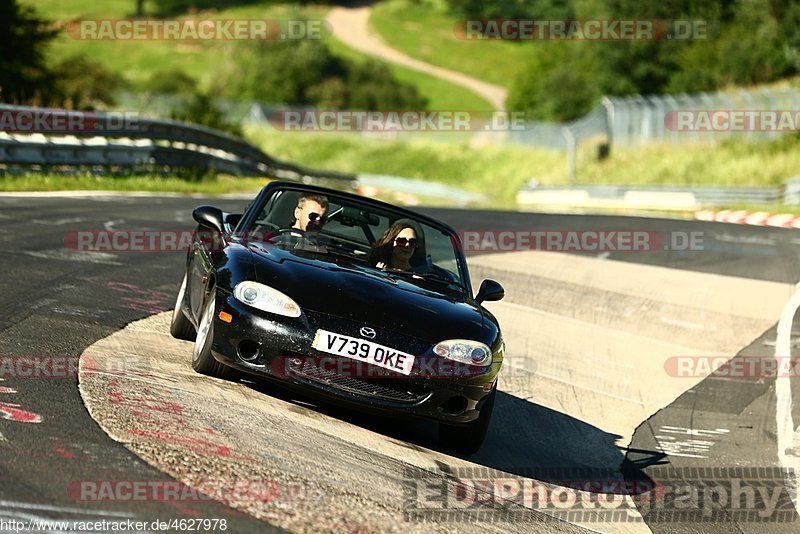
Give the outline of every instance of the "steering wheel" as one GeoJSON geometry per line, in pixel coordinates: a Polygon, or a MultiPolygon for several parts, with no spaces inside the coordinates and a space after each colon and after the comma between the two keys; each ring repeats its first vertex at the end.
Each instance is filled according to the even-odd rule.
{"type": "Polygon", "coordinates": [[[256,221],[256,226],[258,229],[265,228],[272,230],[278,230],[281,228],[278,225],[268,221],[256,221]]]}
{"type": "Polygon", "coordinates": [[[293,228],[277,228],[275,234],[278,235],[289,233],[299,234],[303,237],[305,235],[306,231],[301,229],[295,228],[291,227],[293,228]]]}

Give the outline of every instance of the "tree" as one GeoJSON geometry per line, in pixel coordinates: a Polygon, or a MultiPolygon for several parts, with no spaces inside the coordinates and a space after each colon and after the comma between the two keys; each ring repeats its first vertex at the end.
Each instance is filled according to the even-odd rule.
{"type": "Polygon", "coordinates": [[[148,91],[156,94],[177,95],[191,95],[196,91],[197,81],[179,68],[175,67],[170,69],[163,70],[153,73],[147,82],[145,88],[148,91]]]}
{"type": "Polygon", "coordinates": [[[91,109],[115,104],[115,95],[125,84],[124,80],[109,70],[102,64],[91,59],[85,55],[76,55],[65,59],[57,64],[52,68],[55,84],[54,90],[46,104],[73,109],[91,109]]]}
{"type": "Polygon", "coordinates": [[[427,103],[412,85],[402,83],[394,77],[391,71],[379,62],[369,60],[358,63],[349,61],[332,54],[327,45],[321,40],[304,40],[300,41],[265,41],[252,44],[248,50],[238,55],[228,66],[228,71],[219,77],[219,92],[234,99],[293,105],[372,110],[425,109],[427,103]]]}
{"type": "Polygon", "coordinates": [[[211,9],[224,9],[237,6],[263,2],[263,0],[155,0],[157,16],[166,17],[176,16],[187,13],[211,9]]]}
{"type": "Polygon", "coordinates": [[[594,43],[551,42],[535,48],[524,71],[513,83],[506,103],[509,110],[526,112],[527,117],[535,120],[567,121],[580,117],[590,111],[602,94],[594,61],[588,50],[594,43]]]}
{"type": "Polygon", "coordinates": [[[182,108],[173,113],[172,117],[173,119],[205,126],[230,133],[234,135],[241,136],[242,132],[239,125],[229,122],[226,118],[223,110],[219,108],[214,99],[209,93],[197,92],[189,98],[182,108]]]}
{"type": "Polygon", "coordinates": [[[479,19],[501,18],[506,19],[561,19],[572,18],[574,0],[495,0],[491,1],[481,0],[445,0],[451,12],[461,16],[479,19]]]}
{"type": "Polygon", "coordinates": [[[0,101],[15,103],[33,103],[48,99],[47,88],[52,85],[52,77],[47,68],[44,58],[44,51],[47,45],[58,32],[50,29],[46,21],[38,17],[33,9],[18,5],[17,0],[6,0],[0,3],[0,101]]]}

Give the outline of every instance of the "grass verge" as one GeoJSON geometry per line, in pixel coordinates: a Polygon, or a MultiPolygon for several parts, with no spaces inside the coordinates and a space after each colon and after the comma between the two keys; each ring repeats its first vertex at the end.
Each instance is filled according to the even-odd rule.
{"type": "MultiPolygon", "coordinates": [[[[304,132],[283,132],[259,126],[247,130],[247,138],[273,157],[308,167],[355,173],[370,173],[437,181],[486,196],[490,205],[512,209],[517,191],[532,177],[543,184],[570,184],[567,174],[566,156],[562,153],[518,145],[488,145],[477,148],[466,142],[438,141],[419,135],[408,141],[369,138],[350,133],[304,132]]],[[[788,135],[781,139],[767,142],[726,141],[714,144],[659,145],[614,150],[610,158],[598,163],[593,158],[596,148],[587,144],[582,149],[578,167],[578,179],[575,184],[765,186],[780,186],[789,178],[800,174],[800,136],[788,135]]],[[[92,190],[147,191],[197,193],[212,195],[257,190],[265,183],[263,179],[222,176],[200,180],[154,176],[99,177],[82,175],[10,175],[0,176],[0,190],[92,190]]],[[[733,208],[776,212],[787,209],[794,213],[800,212],[800,208],[780,206],[728,206],[733,208]]]]}
{"type": "Polygon", "coordinates": [[[266,128],[250,128],[248,138],[274,157],[310,167],[358,173],[370,173],[433,180],[484,195],[493,202],[508,202],[514,198],[519,188],[531,177],[551,173],[553,169],[565,167],[563,154],[525,146],[490,145],[475,149],[467,143],[432,141],[422,136],[406,142],[361,137],[355,134],[336,134],[320,132],[280,132],[266,128]]]}
{"type": "MultiPolygon", "coordinates": [[[[386,65],[398,80],[413,85],[428,101],[428,109],[438,111],[461,110],[492,111],[493,107],[490,103],[471,91],[467,89],[436,77],[391,63],[386,62],[386,65]]],[[[334,37],[330,37],[327,42],[334,54],[355,61],[363,61],[368,57],[363,54],[350,48],[334,37]]]]}
{"type": "Polygon", "coordinates": [[[789,178],[800,175],[800,136],[791,134],[772,141],[748,142],[744,140],[727,140],[716,142],[669,144],[660,144],[612,149],[611,157],[601,162],[595,161],[596,147],[586,145],[579,156],[577,173],[579,182],[595,184],[647,184],[733,186],[780,186],[789,178]]]}
{"type": "Polygon", "coordinates": [[[196,180],[192,180],[175,176],[144,175],[138,176],[100,176],[79,174],[71,175],[30,173],[16,175],[12,174],[0,175],[0,191],[93,191],[154,192],[163,193],[167,192],[204,194],[212,196],[233,193],[257,191],[267,183],[264,178],[245,178],[223,175],[196,180]]]}
{"type": "Polygon", "coordinates": [[[464,40],[457,37],[454,28],[459,22],[458,18],[441,10],[435,9],[429,4],[406,0],[388,0],[375,5],[370,18],[370,24],[390,46],[422,61],[463,73],[478,79],[508,88],[528,62],[529,55],[537,51],[537,43],[517,43],[499,40],[464,40]]]}

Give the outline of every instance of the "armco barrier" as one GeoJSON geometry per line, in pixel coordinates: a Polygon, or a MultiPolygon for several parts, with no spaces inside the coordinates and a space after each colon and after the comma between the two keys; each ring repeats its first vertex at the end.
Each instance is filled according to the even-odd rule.
{"type": "MultiPolygon", "coordinates": [[[[83,114],[90,119],[91,127],[44,131],[25,131],[21,128],[5,129],[0,134],[0,167],[56,169],[63,167],[108,168],[127,170],[142,169],[156,173],[173,172],[177,169],[208,168],[235,175],[262,176],[305,182],[320,181],[355,182],[355,174],[310,169],[274,159],[256,147],[237,137],[209,128],[170,120],[152,119],[127,114],[120,121],[121,113],[79,112],[56,109],[0,105],[0,116],[18,117],[23,113],[46,115],[83,114]]],[[[12,124],[13,120],[0,121],[2,125],[12,124]]]]}
{"type": "Polygon", "coordinates": [[[785,186],[767,187],[736,187],[619,185],[599,186],[591,185],[557,186],[529,185],[520,190],[517,195],[517,202],[521,205],[530,205],[579,208],[631,208],[677,210],[693,210],[708,206],[727,206],[739,204],[753,204],[770,205],[782,203],[788,205],[800,205],[800,186],[797,179],[791,179],[785,186]]]}

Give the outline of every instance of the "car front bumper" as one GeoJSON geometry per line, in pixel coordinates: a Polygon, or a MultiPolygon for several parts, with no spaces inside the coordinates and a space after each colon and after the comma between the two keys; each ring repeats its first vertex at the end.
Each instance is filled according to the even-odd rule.
{"type": "Polygon", "coordinates": [[[407,418],[428,420],[453,425],[465,424],[476,420],[493,386],[502,363],[498,362],[486,367],[477,367],[460,364],[442,366],[443,359],[430,353],[430,344],[377,328],[382,344],[417,356],[410,375],[406,376],[346,358],[321,352],[311,346],[316,330],[321,328],[353,337],[361,337],[357,331],[364,325],[329,315],[307,311],[299,318],[283,317],[252,309],[225,292],[218,291],[214,322],[213,357],[224,365],[252,374],[279,381],[282,385],[316,398],[362,411],[407,418]],[[219,319],[220,310],[232,315],[230,323],[219,319]]]}

